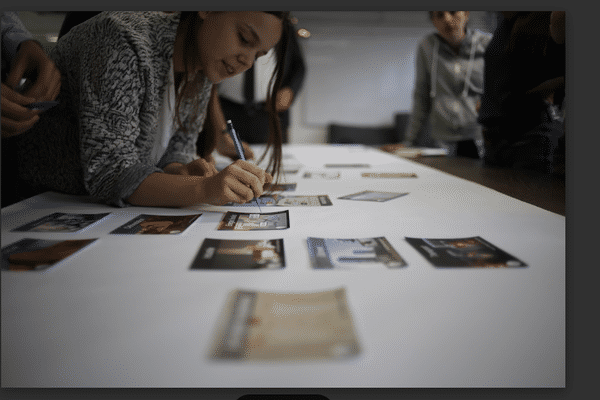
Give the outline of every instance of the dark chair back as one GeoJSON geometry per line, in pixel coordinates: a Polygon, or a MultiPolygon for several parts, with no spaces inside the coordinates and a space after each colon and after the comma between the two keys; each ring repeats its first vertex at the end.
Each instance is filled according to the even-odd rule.
{"type": "Polygon", "coordinates": [[[394,116],[395,125],[390,127],[382,126],[356,126],[340,124],[330,124],[328,130],[328,143],[341,144],[363,144],[376,146],[391,143],[396,143],[403,140],[404,134],[410,114],[406,113],[399,113],[394,116]]]}

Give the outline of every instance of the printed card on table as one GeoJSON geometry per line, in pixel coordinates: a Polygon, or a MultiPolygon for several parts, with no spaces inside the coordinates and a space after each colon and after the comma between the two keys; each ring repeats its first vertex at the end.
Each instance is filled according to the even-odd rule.
{"type": "Polygon", "coordinates": [[[113,231],[110,234],[177,234],[181,233],[191,225],[195,221],[203,214],[183,215],[173,215],[169,216],[165,215],[155,215],[141,214],[113,231]]]}
{"type": "Polygon", "coordinates": [[[383,267],[392,268],[406,267],[407,263],[402,258],[384,237],[352,239],[329,239],[309,237],[307,240],[309,253],[312,267],[316,269],[352,269],[379,268],[383,267]]]}
{"type": "Polygon", "coordinates": [[[339,179],[342,175],[338,172],[324,172],[312,171],[308,171],[303,174],[303,178],[310,179],[339,179]]]}
{"type": "Polygon", "coordinates": [[[250,361],[254,360],[285,361],[292,360],[296,361],[343,360],[356,356],[361,352],[347,298],[345,288],[313,293],[271,293],[242,290],[235,290],[228,297],[219,321],[210,354],[211,358],[222,360],[250,361]]]}
{"type": "MultiPolygon", "coordinates": [[[[301,207],[306,206],[330,206],[332,203],[328,195],[305,195],[291,196],[275,194],[270,195],[263,195],[256,199],[261,207],[265,206],[268,207],[276,206],[291,207],[297,206],[301,207]]],[[[224,206],[241,207],[255,207],[254,202],[240,204],[238,203],[228,203],[224,206]]]]}
{"type": "Polygon", "coordinates": [[[483,239],[484,238],[478,237],[443,239],[405,238],[411,245],[432,264],[437,267],[474,267],[495,268],[518,267],[528,267],[525,263],[483,239]]]}
{"type": "Polygon", "coordinates": [[[416,173],[412,173],[390,172],[363,172],[360,176],[367,178],[415,178],[417,177],[416,173]]]}
{"type": "Polygon", "coordinates": [[[2,261],[1,269],[12,271],[41,271],[53,266],[79,251],[93,242],[98,239],[70,240],[45,240],[29,238],[24,238],[1,249],[2,257],[2,261]]]}
{"type": "Polygon", "coordinates": [[[257,240],[236,240],[214,239],[207,238],[203,242],[201,247],[195,259],[192,264],[191,269],[228,270],[261,269],[280,269],[285,268],[285,261],[283,239],[257,240]]]}
{"type": "Polygon", "coordinates": [[[340,197],[338,198],[341,199],[352,200],[365,201],[384,202],[390,200],[407,195],[409,193],[395,193],[391,192],[371,191],[367,190],[362,192],[357,193],[340,197]]]}
{"type": "Polygon", "coordinates": [[[271,230],[286,229],[290,227],[289,216],[288,210],[271,213],[253,213],[227,212],[217,228],[219,230],[251,231],[252,230],[271,230]]]}
{"type": "Polygon", "coordinates": [[[79,231],[99,221],[110,214],[108,213],[87,214],[73,213],[68,213],[56,212],[23,225],[12,230],[14,231],[21,232],[65,232],[69,233],[79,231]]]}

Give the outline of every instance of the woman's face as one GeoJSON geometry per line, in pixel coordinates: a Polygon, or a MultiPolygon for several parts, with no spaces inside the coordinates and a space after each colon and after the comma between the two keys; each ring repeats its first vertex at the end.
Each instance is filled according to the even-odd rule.
{"type": "Polygon", "coordinates": [[[198,42],[200,58],[200,65],[204,73],[212,83],[218,83],[225,79],[243,72],[251,67],[256,59],[264,55],[277,44],[280,39],[283,29],[282,22],[277,16],[259,11],[245,11],[241,12],[198,12],[203,21],[198,32],[198,42]]]}
{"type": "Polygon", "coordinates": [[[451,44],[459,44],[465,36],[466,25],[469,17],[469,11],[434,11],[431,18],[434,25],[442,37],[451,44]]]}

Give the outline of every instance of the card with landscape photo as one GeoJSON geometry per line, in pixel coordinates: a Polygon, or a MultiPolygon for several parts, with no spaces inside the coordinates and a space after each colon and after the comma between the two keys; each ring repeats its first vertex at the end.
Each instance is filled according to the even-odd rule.
{"type": "Polygon", "coordinates": [[[57,264],[98,239],[64,240],[45,240],[30,238],[24,238],[1,249],[1,269],[12,271],[38,271],[45,270],[57,264]]]}
{"type": "Polygon", "coordinates": [[[99,221],[111,213],[84,214],[80,213],[68,213],[56,212],[23,225],[12,230],[18,232],[63,232],[70,233],[80,231],[99,221]]]}
{"type": "Polygon", "coordinates": [[[433,265],[437,267],[472,267],[495,268],[518,267],[527,267],[527,264],[504,251],[480,237],[476,237],[443,239],[405,238],[411,245],[433,265]]]}
{"type": "Polygon", "coordinates": [[[181,233],[191,225],[195,221],[203,214],[183,215],[155,215],[141,214],[125,224],[109,233],[114,234],[177,234],[181,233]]]}
{"type": "Polygon", "coordinates": [[[392,268],[397,268],[404,267],[408,264],[404,260],[384,237],[352,239],[329,239],[309,237],[307,240],[311,264],[314,269],[354,269],[379,268],[383,267],[392,268]]]}
{"type": "Polygon", "coordinates": [[[286,229],[290,227],[289,216],[288,210],[287,210],[270,213],[245,213],[228,211],[224,216],[217,229],[222,230],[248,231],[255,230],[273,230],[286,229]]]}
{"type": "Polygon", "coordinates": [[[218,360],[253,361],[342,361],[358,355],[361,351],[344,287],[335,290],[307,293],[272,293],[244,290],[236,290],[230,293],[220,316],[210,352],[210,357],[218,360]]]}
{"type": "Polygon", "coordinates": [[[284,252],[283,239],[253,240],[213,239],[207,238],[203,242],[201,247],[197,255],[192,264],[191,269],[226,270],[269,269],[280,269],[285,268],[285,257],[284,252]]]}
{"type": "Polygon", "coordinates": [[[383,202],[407,195],[409,193],[398,193],[390,192],[372,191],[368,190],[365,191],[349,195],[338,197],[340,199],[364,201],[383,202]]]}

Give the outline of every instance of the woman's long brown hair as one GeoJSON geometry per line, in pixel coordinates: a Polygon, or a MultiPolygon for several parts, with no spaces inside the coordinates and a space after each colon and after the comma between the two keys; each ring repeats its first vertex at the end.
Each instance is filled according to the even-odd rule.
{"type": "MultiPolygon", "coordinates": [[[[278,114],[276,110],[276,93],[280,90],[283,77],[285,60],[291,31],[290,13],[286,11],[264,11],[275,16],[282,21],[282,33],[281,38],[275,48],[276,64],[274,71],[269,83],[271,90],[267,95],[267,109],[269,116],[269,135],[267,146],[258,163],[262,162],[272,147],[272,153],[266,169],[274,178],[274,182],[278,183],[281,167],[283,135],[278,114]]],[[[188,71],[194,71],[193,67],[197,62],[199,56],[198,52],[196,32],[202,21],[197,12],[186,12],[181,13],[180,23],[185,29],[185,40],[186,46],[183,57],[185,71],[180,84],[182,89],[177,93],[176,106],[176,121],[184,130],[185,128],[181,121],[180,108],[181,101],[186,98],[195,99],[194,104],[196,108],[194,112],[199,112],[197,98],[204,78],[202,73],[191,75],[188,71]]],[[[202,149],[200,156],[204,158],[211,154],[215,148],[217,139],[214,135],[206,134],[212,130],[204,129],[205,134],[198,137],[199,143],[198,148],[202,149]]]]}

